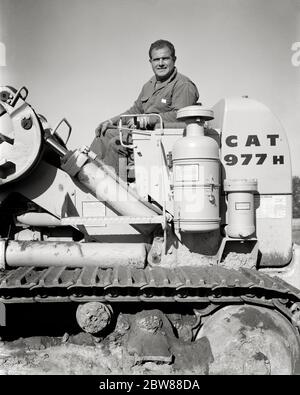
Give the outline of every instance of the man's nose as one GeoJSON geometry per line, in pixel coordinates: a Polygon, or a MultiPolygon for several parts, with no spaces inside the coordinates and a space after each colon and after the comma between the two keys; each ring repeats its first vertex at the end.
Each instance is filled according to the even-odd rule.
{"type": "Polygon", "coordinates": [[[164,63],[164,62],[163,58],[160,58],[159,60],[159,64],[161,67],[164,63]]]}

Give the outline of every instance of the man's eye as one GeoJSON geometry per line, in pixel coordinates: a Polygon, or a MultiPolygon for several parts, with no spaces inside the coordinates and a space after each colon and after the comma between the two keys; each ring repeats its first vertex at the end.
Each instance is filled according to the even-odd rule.
{"type": "Polygon", "coordinates": [[[154,62],[159,62],[161,60],[166,61],[170,59],[171,58],[167,57],[165,58],[156,58],[151,60],[154,62]]]}

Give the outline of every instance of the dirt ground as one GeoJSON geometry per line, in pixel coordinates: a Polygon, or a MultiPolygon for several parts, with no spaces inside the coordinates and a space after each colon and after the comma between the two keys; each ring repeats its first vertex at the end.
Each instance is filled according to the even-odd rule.
{"type": "Polygon", "coordinates": [[[153,374],[157,375],[188,374],[203,374],[203,369],[174,369],[174,366],[163,363],[148,362],[141,364],[136,364],[134,358],[125,353],[122,346],[116,346],[105,349],[101,344],[93,345],[75,344],[69,343],[52,346],[43,346],[43,339],[35,339],[30,338],[22,339],[23,343],[13,347],[2,344],[0,346],[0,374],[3,375],[121,375],[149,375],[153,374]]]}
{"type": "MultiPolygon", "coordinates": [[[[110,332],[96,336],[82,331],[70,320],[71,312],[67,309],[61,309],[57,306],[53,306],[58,325],[54,326],[52,310],[37,311],[32,307],[29,314],[25,313],[25,307],[19,306],[22,311],[17,312],[14,305],[14,319],[2,332],[0,344],[0,375],[165,375],[215,375],[248,374],[272,374],[278,349],[282,352],[282,356],[287,355],[286,371],[293,373],[289,365],[291,351],[284,340],[282,347],[276,325],[275,329],[263,328],[264,322],[262,317],[254,329],[253,323],[233,319],[237,314],[232,314],[230,320],[223,311],[221,324],[231,322],[230,330],[236,329],[236,336],[231,334],[232,348],[225,359],[223,354],[213,354],[209,338],[215,327],[207,327],[208,333],[202,333],[192,340],[190,328],[194,322],[180,314],[181,327],[174,326],[176,315],[163,314],[160,310],[154,309],[142,310],[134,314],[120,313],[110,332]],[[266,349],[258,340],[266,342],[266,349]],[[63,332],[66,327],[69,332],[63,332]],[[276,343],[275,351],[273,341],[276,343]]],[[[215,352],[219,347],[215,342],[215,352]]],[[[280,365],[279,372],[285,367],[280,365]]],[[[260,316],[265,317],[265,312],[260,316]]],[[[220,347],[223,348],[221,339],[220,347]]],[[[42,310],[45,306],[39,306],[42,310]]]]}
{"type": "Polygon", "coordinates": [[[208,363],[211,359],[210,349],[205,341],[199,341],[193,342],[180,340],[174,337],[169,321],[164,318],[159,319],[161,324],[164,319],[163,325],[154,323],[143,316],[143,312],[137,314],[143,330],[137,327],[135,322],[130,322],[131,315],[124,315],[120,314],[113,331],[102,337],[97,337],[81,331],[74,323],[69,320],[70,312],[57,311],[58,327],[54,327],[49,324],[52,314],[45,311],[40,311],[25,313],[25,309],[20,306],[19,311],[13,310],[14,317],[18,316],[2,333],[0,344],[0,375],[7,375],[141,375],[208,374],[208,363]],[[64,332],[63,328],[68,328],[68,332],[64,332]],[[199,360],[199,354],[204,355],[199,360]]]}
{"type": "MultiPolygon", "coordinates": [[[[75,326],[69,326],[71,333],[65,332],[62,336],[36,335],[27,335],[35,332],[44,333],[48,326],[47,333],[54,333],[62,329],[64,322],[60,322],[61,328],[49,327],[46,320],[44,326],[34,325],[23,322],[23,327],[19,326],[14,334],[10,329],[4,331],[0,345],[0,375],[169,375],[194,375],[271,374],[270,358],[273,354],[273,339],[279,343],[277,338],[272,331],[272,337],[268,338],[269,329],[262,329],[263,321],[255,329],[251,323],[243,324],[237,318],[235,328],[239,330],[232,345],[232,349],[225,359],[223,354],[214,358],[209,340],[209,334],[203,335],[192,341],[189,334],[189,324],[178,329],[180,337],[174,335],[174,328],[171,324],[169,318],[158,309],[148,310],[143,310],[135,314],[120,314],[114,326],[113,331],[102,337],[75,330],[75,326]],[[267,339],[271,345],[265,347],[256,340],[255,333],[261,340],[267,339]]],[[[231,321],[235,323],[233,314],[231,321]]],[[[208,330],[213,332],[212,328],[208,330]]]]}
{"type": "Polygon", "coordinates": [[[115,346],[106,348],[101,344],[88,345],[87,336],[83,334],[79,344],[68,342],[64,343],[56,339],[52,339],[52,342],[57,344],[51,346],[48,339],[38,337],[32,338],[22,339],[16,344],[7,345],[3,341],[0,346],[0,374],[5,375],[95,375],[126,374],[128,375],[137,374],[172,374],[172,367],[168,365],[164,366],[149,362],[143,365],[134,365],[134,360],[124,355],[123,350],[121,346],[115,346]]]}

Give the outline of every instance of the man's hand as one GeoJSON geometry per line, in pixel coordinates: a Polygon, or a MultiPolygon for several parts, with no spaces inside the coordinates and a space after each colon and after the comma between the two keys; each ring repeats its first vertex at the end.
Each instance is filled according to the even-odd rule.
{"type": "Polygon", "coordinates": [[[100,137],[105,135],[107,129],[113,125],[113,124],[112,120],[109,119],[99,124],[97,128],[95,129],[95,133],[96,137],[100,137]]]}
{"type": "Polygon", "coordinates": [[[153,115],[144,115],[138,117],[138,128],[142,129],[143,130],[150,129],[154,129],[155,126],[159,121],[158,117],[157,117],[153,115]]]}
{"type": "Polygon", "coordinates": [[[131,129],[142,129],[140,130],[154,129],[155,126],[158,121],[158,117],[151,115],[140,115],[140,116],[129,118],[127,121],[127,127],[131,129]]]}
{"type": "Polygon", "coordinates": [[[137,125],[136,126],[135,121],[133,117],[132,118],[128,118],[127,122],[126,123],[128,128],[132,129],[136,129],[137,125]]]}
{"type": "Polygon", "coordinates": [[[151,115],[147,116],[147,124],[148,128],[153,129],[154,129],[157,123],[160,123],[159,117],[154,115],[151,115]]]}

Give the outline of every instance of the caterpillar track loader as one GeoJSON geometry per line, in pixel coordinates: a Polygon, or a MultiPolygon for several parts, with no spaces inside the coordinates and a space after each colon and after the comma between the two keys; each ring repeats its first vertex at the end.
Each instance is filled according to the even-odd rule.
{"type": "MultiPolygon", "coordinates": [[[[65,119],[52,129],[46,118],[38,114],[27,101],[28,90],[2,86],[0,91],[0,281],[1,325],[5,325],[5,311],[13,304],[21,304],[29,310],[33,303],[69,303],[75,305],[77,323],[84,331],[96,335],[113,331],[119,316],[125,311],[131,311],[127,342],[129,352],[134,352],[141,361],[157,361],[170,364],[180,355],[174,351],[176,343],[194,349],[205,340],[211,351],[210,371],[222,373],[225,365],[231,373],[292,374],[299,372],[300,272],[299,248],[292,243],[292,195],[290,154],[286,134],[278,120],[265,105],[245,97],[225,98],[210,109],[199,105],[182,108],[177,113],[179,124],[164,125],[161,119],[154,131],[132,129],[132,143],[128,148],[133,149],[135,182],[127,182],[125,158],[120,158],[122,177],[106,164],[88,147],[84,146],[74,151],[68,149],[61,135],[61,129],[72,129],[65,119]]],[[[126,122],[123,117],[118,127],[121,145],[126,122]]]]}

